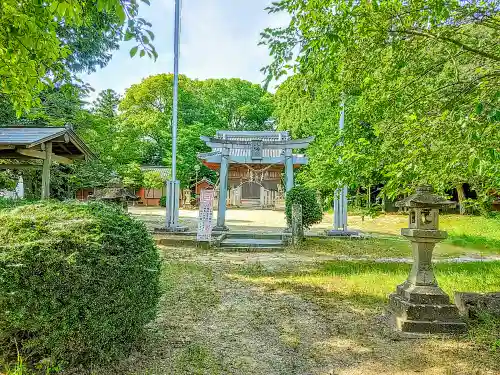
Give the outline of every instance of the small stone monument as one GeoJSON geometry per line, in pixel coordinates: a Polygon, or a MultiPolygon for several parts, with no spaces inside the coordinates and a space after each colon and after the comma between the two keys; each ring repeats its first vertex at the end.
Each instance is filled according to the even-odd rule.
{"type": "Polygon", "coordinates": [[[183,207],[186,208],[191,208],[191,190],[189,189],[183,189],[183,207]]]}
{"type": "Polygon", "coordinates": [[[405,333],[424,334],[459,333],[466,331],[466,324],[460,320],[458,308],[450,302],[449,296],[439,287],[433,271],[432,254],[435,244],[447,238],[447,232],[439,230],[438,224],[439,208],[452,207],[456,204],[433,194],[432,187],[428,186],[422,186],[417,189],[416,193],[397,203],[399,207],[407,208],[409,212],[409,227],[401,230],[402,235],[411,241],[413,257],[413,265],[407,280],[402,284],[398,286],[396,292],[390,295],[389,304],[392,319],[396,329],[405,333]]]}
{"type": "Polygon", "coordinates": [[[292,245],[298,245],[303,241],[304,237],[304,233],[302,213],[302,205],[295,202],[292,206],[292,245]]]}

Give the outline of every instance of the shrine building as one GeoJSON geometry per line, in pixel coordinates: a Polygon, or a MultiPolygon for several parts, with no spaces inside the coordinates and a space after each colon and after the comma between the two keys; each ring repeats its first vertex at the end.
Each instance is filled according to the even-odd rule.
{"type": "MultiPolygon", "coordinates": [[[[213,150],[210,152],[198,154],[198,158],[209,168],[219,172],[218,190],[219,208],[218,216],[225,215],[225,206],[273,208],[284,204],[284,194],[294,186],[293,170],[308,163],[308,158],[301,154],[293,154],[293,150],[306,149],[315,137],[293,140],[287,131],[278,132],[268,131],[218,131],[215,137],[208,137],[202,136],[201,139],[213,150]],[[282,180],[283,170],[285,174],[282,180]]],[[[217,227],[224,227],[224,219],[218,217],[217,227]]]]}

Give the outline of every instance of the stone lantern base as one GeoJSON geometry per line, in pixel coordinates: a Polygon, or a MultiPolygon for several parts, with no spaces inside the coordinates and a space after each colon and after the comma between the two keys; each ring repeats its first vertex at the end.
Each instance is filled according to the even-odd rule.
{"type": "Polygon", "coordinates": [[[406,282],[397,287],[397,291],[389,296],[389,308],[391,311],[391,320],[397,330],[405,333],[418,334],[450,334],[466,332],[466,324],[460,320],[459,312],[457,306],[450,303],[449,296],[437,286],[416,286],[406,282]]]}

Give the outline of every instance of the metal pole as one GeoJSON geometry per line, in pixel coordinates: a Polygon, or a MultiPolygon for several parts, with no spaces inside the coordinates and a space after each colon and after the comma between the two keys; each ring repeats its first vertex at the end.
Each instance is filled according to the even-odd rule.
{"type": "Polygon", "coordinates": [[[178,87],[179,65],[179,50],[180,28],[180,0],[175,0],[175,19],[174,42],[174,71],[173,94],[172,126],[172,175],[171,177],[174,182],[176,179],[176,167],[177,135],[178,109],[178,87]]]}
{"type": "MultiPolygon", "coordinates": [[[[343,234],[341,233],[347,234],[347,186],[342,186],[344,187],[337,188],[334,195],[333,216],[333,230],[329,233],[332,235],[343,234]]],[[[345,102],[342,98],[339,125],[340,132],[344,131],[345,115],[345,102]]],[[[343,138],[341,138],[339,142],[341,146],[343,143],[343,138]]],[[[339,163],[341,162],[341,158],[339,156],[339,163]]]]}
{"type": "Polygon", "coordinates": [[[166,221],[166,227],[175,230],[178,226],[178,213],[179,205],[178,201],[179,193],[179,184],[176,178],[176,163],[177,141],[178,106],[178,86],[179,64],[179,51],[180,29],[180,0],[175,0],[175,11],[174,34],[174,71],[173,94],[172,120],[171,124],[172,128],[172,154],[171,179],[168,183],[167,194],[166,221]]]}

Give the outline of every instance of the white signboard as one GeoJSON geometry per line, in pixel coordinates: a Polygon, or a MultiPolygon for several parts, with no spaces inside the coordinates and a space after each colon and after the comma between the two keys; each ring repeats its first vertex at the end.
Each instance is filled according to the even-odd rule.
{"type": "Polygon", "coordinates": [[[200,193],[199,213],[198,224],[197,237],[197,241],[211,241],[212,226],[213,214],[213,203],[215,194],[215,190],[207,190],[203,189],[200,193]]]}

